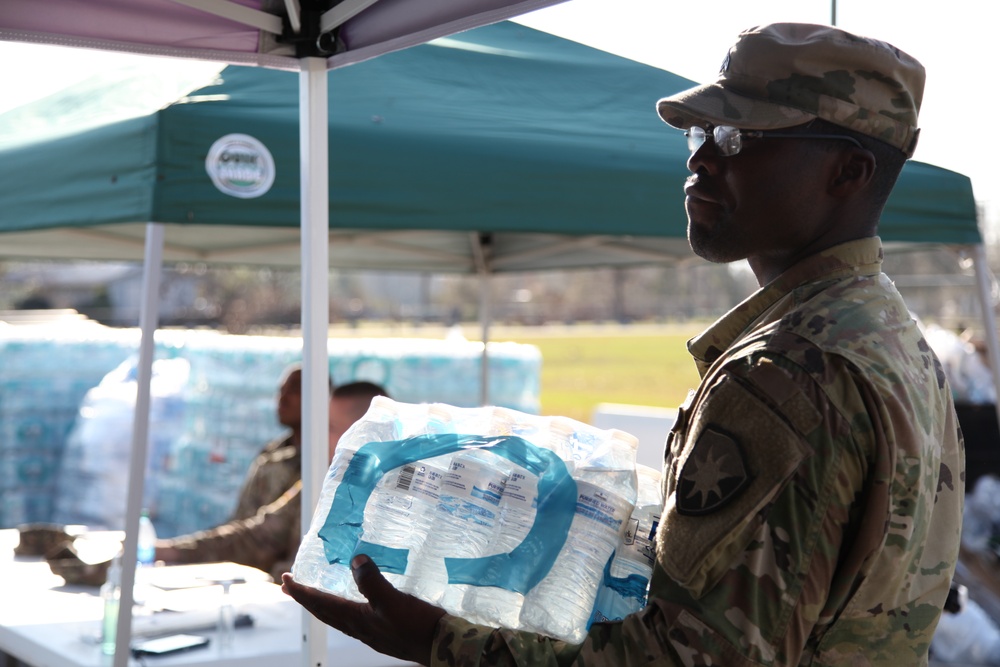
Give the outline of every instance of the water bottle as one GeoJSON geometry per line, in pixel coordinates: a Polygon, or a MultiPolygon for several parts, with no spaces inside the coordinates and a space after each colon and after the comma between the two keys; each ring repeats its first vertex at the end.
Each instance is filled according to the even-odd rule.
{"type": "Polygon", "coordinates": [[[144,604],[150,591],[150,569],[153,565],[155,560],[155,546],[157,538],[157,533],[146,509],[142,509],[138,526],[135,579],[133,588],[134,602],[139,605],[144,604]]]}
{"type": "MultiPolygon", "coordinates": [[[[398,589],[407,593],[414,593],[425,541],[429,536],[444,477],[450,464],[451,454],[409,461],[387,471],[378,482],[365,508],[361,540],[377,547],[364,547],[379,565],[385,577],[398,589]],[[382,560],[387,557],[377,552],[379,548],[405,551],[405,560],[392,563],[382,560]]],[[[401,435],[409,458],[419,457],[420,451],[413,449],[421,446],[414,438],[452,433],[454,429],[452,407],[440,404],[398,405],[401,435]]]]}
{"type": "Polygon", "coordinates": [[[662,511],[662,498],[659,471],[644,465],[637,465],[638,483],[637,501],[626,529],[598,593],[590,623],[621,620],[627,615],[642,609],[645,605],[649,582],[655,560],[655,534],[662,511]]]}
{"type": "Polygon", "coordinates": [[[365,541],[394,549],[404,549],[407,553],[407,559],[402,571],[393,571],[380,563],[384,576],[398,589],[407,593],[418,594],[419,581],[426,539],[431,535],[436,510],[450,457],[438,457],[406,464],[387,473],[379,483],[366,508],[362,534],[365,541]]]}
{"type": "MultiPolygon", "coordinates": [[[[395,587],[475,622],[532,630],[570,641],[581,641],[604,573],[636,501],[635,439],[620,432],[598,430],[571,420],[531,416],[495,408],[457,408],[445,405],[406,405],[377,397],[368,414],[345,434],[339,444],[309,530],[297,554],[293,572],[298,582],[361,601],[348,567],[354,553],[368,553],[395,587]],[[474,559],[510,553],[523,543],[541,511],[560,528],[544,563],[530,562],[540,570],[527,574],[532,586],[523,593],[504,588],[497,567],[506,561],[503,557],[481,563],[492,569],[480,585],[474,559]],[[507,457],[515,450],[492,451],[498,436],[514,436],[557,454],[574,484],[560,483],[560,493],[538,491],[540,470],[529,470],[507,457]],[[392,417],[376,418],[372,413],[380,403],[396,411],[392,417]],[[450,583],[448,564],[457,583],[450,583]]],[[[523,586],[524,573],[515,578],[523,586]]]]}
{"type": "Polygon", "coordinates": [[[103,604],[103,615],[101,625],[101,635],[100,642],[102,653],[106,655],[114,655],[116,646],[116,636],[120,597],[121,567],[121,559],[116,554],[108,570],[106,580],[100,589],[100,594],[103,604]]]}
{"type": "Polygon", "coordinates": [[[155,547],[157,539],[157,534],[154,526],[149,516],[148,510],[142,509],[138,527],[137,552],[137,561],[139,566],[151,566],[155,560],[155,547]]]}
{"type": "MultiPolygon", "coordinates": [[[[509,553],[523,541],[534,522],[537,505],[537,475],[518,465],[508,461],[505,465],[509,472],[498,506],[498,519],[485,554],[509,553]]],[[[521,593],[496,586],[468,586],[461,604],[464,618],[477,623],[513,628],[517,627],[523,597],[521,593]]],[[[515,436],[533,444],[540,445],[547,439],[548,418],[524,414],[502,407],[492,407],[490,421],[484,433],[491,436],[515,436]]]]}
{"type": "Polygon", "coordinates": [[[300,583],[339,595],[343,594],[352,577],[347,564],[340,566],[331,566],[325,556],[323,542],[318,536],[318,532],[324,525],[331,508],[334,493],[342,480],[344,472],[355,452],[338,446],[333,465],[329,469],[308,530],[302,541],[296,554],[292,568],[293,578],[300,583]]]}
{"type": "Polygon", "coordinates": [[[438,497],[437,490],[447,465],[447,457],[392,465],[397,443],[416,436],[447,432],[450,418],[447,406],[399,404],[385,397],[374,397],[367,414],[346,432],[339,442],[310,527],[296,556],[293,572],[297,581],[354,600],[364,600],[353,581],[349,566],[350,556],[357,551],[365,552],[375,560],[388,580],[401,590],[410,592],[410,577],[432,520],[438,497]],[[393,449],[378,448],[379,443],[392,443],[393,449]],[[400,556],[403,549],[407,555],[404,561],[400,556]],[[352,516],[344,519],[345,511],[352,516]]]}
{"type": "MultiPolygon", "coordinates": [[[[492,553],[510,553],[526,538],[534,523],[538,505],[538,476],[519,465],[511,464],[509,475],[500,498],[499,517],[494,538],[486,552],[492,553]]],[[[478,623],[513,628],[517,628],[524,598],[521,593],[496,586],[471,586],[467,591],[462,606],[468,620],[478,623]]]]}
{"type": "MultiPolygon", "coordinates": [[[[526,595],[520,618],[521,628],[573,643],[582,643],[605,570],[626,527],[634,505],[636,494],[635,454],[637,442],[634,437],[619,431],[612,431],[608,442],[596,446],[596,453],[581,461],[571,473],[577,485],[577,501],[574,515],[566,542],[546,578],[526,595]]],[[[592,434],[578,429],[569,448],[579,455],[595,450],[592,434]]]]}
{"type": "Polygon", "coordinates": [[[512,466],[508,460],[490,452],[487,448],[473,448],[457,454],[452,458],[441,483],[438,502],[433,513],[433,523],[427,534],[432,537],[425,542],[419,569],[413,576],[413,593],[422,599],[442,607],[453,614],[469,617],[463,601],[471,585],[465,584],[449,584],[444,558],[478,558],[495,552],[490,549],[499,528],[500,500],[512,466]]]}

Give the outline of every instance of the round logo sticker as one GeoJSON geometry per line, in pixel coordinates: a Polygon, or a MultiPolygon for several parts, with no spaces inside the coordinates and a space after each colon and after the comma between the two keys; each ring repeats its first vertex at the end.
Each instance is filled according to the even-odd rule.
{"type": "Polygon", "coordinates": [[[275,176],[275,165],[273,157],[263,143],[253,137],[243,134],[232,134],[221,137],[213,143],[206,158],[206,170],[215,186],[223,193],[238,198],[254,198],[266,194],[273,184],[275,176]]]}

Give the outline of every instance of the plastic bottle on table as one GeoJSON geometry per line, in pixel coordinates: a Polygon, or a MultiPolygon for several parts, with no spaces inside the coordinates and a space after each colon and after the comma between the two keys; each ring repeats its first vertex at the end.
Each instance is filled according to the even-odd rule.
{"type": "Polygon", "coordinates": [[[638,488],[636,504],[622,539],[602,585],[599,590],[590,623],[619,620],[644,607],[655,558],[655,533],[662,511],[662,499],[659,470],[637,464],[638,488]]]}
{"type": "Polygon", "coordinates": [[[149,566],[153,565],[155,558],[155,546],[157,538],[157,534],[154,526],[149,516],[148,510],[144,509],[141,512],[138,528],[137,553],[137,561],[140,566],[149,566]]]}
{"type": "Polygon", "coordinates": [[[106,580],[100,589],[100,594],[103,604],[103,615],[101,625],[101,635],[100,642],[102,653],[112,656],[115,652],[118,615],[119,611],[121,572],[121,557],[116,554],[108,570],[106,580]]]}
{"type": "Polygon", "coordinates": [[[974,600],[968,599],[958,613],[943,612],[941,616],[931,643],[931,649],[935,658],[943,664],[984,665],[1000,665],[1000,632],[995,621],[974,600]]]}
{"type": "MultiPolygon", "coordinates": [[[[584,458],[571,473],[577,485],[577,500],[575,512],[566,542],[547,576],[526,595],[520,618],[521,628],[576,643],[583,641],[606,565],[617,547],[632,511],[636,495],[635,453],[637,442],[632,435],[613,430],[607,442],[597,446],[603,451],[596,456],[584,458]]],[[[572,443],[571,449],[583,456],[592,445],[585,442],[572,443]]]]}
{"type": "Polygon", "coordinates": [[[144,508],[141,512],[138,527],[136,558],[137,562],[133,590],[133,598],[136,604],[140,605],[144,604],[149,594],[150,569],[154,565],[155,557],[155,547],[157,536],[155,528],[149,516],[148,510],[144,508]]]}

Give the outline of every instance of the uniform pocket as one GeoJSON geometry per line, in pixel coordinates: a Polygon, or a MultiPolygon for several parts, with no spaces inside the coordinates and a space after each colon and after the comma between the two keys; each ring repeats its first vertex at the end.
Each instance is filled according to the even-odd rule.
{"type": "Polygon", "coordinates": [[[696,408],[684,442],[676,448],[671,470],[672,478],[657,536],[657,558],[668,575],[697,598],[713,587],[745,548],[766,517],[768,506],[786,485],[809,450],[799,434],[767,403],[740,382],[724,374],[696,408]]]}

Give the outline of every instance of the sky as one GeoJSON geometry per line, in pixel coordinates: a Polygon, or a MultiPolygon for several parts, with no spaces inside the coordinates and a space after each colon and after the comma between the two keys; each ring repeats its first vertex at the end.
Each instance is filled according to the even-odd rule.
{"type": "MultiPolygon", "coordinates": [[[[987,230],[1000,226],[1000,161],[989,148],[994,112],[1000,105],[1000,85],[996,85],[997,29],[1000,5],[979,0],[749,0],[714,0],[710,3],[682,3],[669,0],[571,0],[515,19],[523,24],[638,61],[669,70],[700,83],[714,80],[725,53],[742,29],[775,21],[793,21],[831,24],[836,12],[836,25],[853,32],[887,41],[923,62],[928,74],[921,114],[921,137],[914,159],[961,172],[971,177],[976,198],[984,205],[987,230]]],[[[128,63],[156,69],[206,67],[202,64],[87,50],[0,42],[0,113],[43,96],[92,75],[97,69],[128,63]]],[[[650,91],[651,102],[656,99],[662,91],[650,91]]]]}

